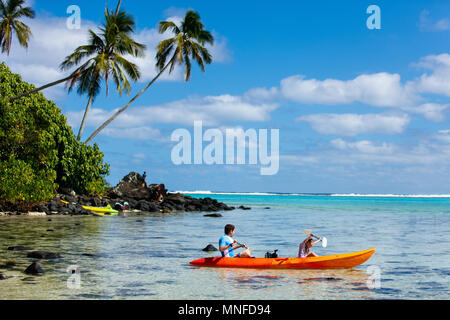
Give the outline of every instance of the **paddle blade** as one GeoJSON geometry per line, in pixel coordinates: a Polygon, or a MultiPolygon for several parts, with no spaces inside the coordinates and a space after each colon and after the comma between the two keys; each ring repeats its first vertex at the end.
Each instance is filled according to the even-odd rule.
{"type": "Polygon", "coordinates": [[[323,248],[327,248],[328,243],[327,238],[324,237],[322,240],[322,246],[323,248]]]}
{"type": "Polygon", "coordinates": [[[306,234],[312,234],[312,230],[305,230],[301,233],[306,234]]]}

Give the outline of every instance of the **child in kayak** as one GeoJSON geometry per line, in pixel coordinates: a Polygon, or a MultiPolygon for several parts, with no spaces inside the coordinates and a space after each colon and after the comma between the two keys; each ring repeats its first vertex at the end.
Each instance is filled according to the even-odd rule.
{"type": "Polygon", "coordinates": [[[313,238],[316,238],[316,236],[312,234],[310,236],[301,243],[299,249],[299,253],[298,257],[301,258],[306,258],[315,257],[319,256],[317,255],[313,252],[310,252],[310,248],[323,240],[321,239],[320,239],[315,242],[314,242],[313,238]]]}
{"type": "Polygon", "coordinates": [[[219,249],[222,254],[222,257],[241,258],[251,258],[250,251],[247,249],[243,252],[239,254],[235,255],[234,250],[242,248],[246,248],[246,246],[238,244],[237,241],[232,238],[235,233],[235,226],[230,224],[225,226],[225,235],[220,238],[219,243],[219,249]]]}

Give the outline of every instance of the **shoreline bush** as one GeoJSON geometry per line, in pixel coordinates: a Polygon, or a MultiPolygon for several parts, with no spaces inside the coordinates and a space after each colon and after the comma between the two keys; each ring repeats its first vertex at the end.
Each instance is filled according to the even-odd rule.
{"type": "Polygon", "coordinates": [[[34,205],[51,200],[55,197],[58,190],[63,188],[74,190],[77,194],[92,195],[102,195],[106,190],[107,184],[105,179],[109,174],[109,165],[103,162],[103,154],[97,145],[89,146],[77,140],[65,116],[61,114],[61,110],[51,101],[47,100],[42,93],[35,93],[10,103],[9,98],[33,89],[34,86],[22,81],[20,75],[13,74],[5,64],[0,63],[0,205],[8,210],[27,211],[34,205]]]}

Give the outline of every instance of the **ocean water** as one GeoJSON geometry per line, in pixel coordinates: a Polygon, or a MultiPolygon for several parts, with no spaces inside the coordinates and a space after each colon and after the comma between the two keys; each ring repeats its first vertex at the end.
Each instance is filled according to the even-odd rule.
{"type": "Polygon", "coordinates": [[[0,299],[152,299],[185,300],[222,299],[233,300],[260,299],[285,300],[328,299],[450,299],[450,197],[382,197],[314,195],[261,195],[232,194],[208,195],[194,194],[195,197],[211,197],[234,206],[246,205],[253,208],[248,211],[238,210],[222,213],[223,218],[207,218],[201,213],[147,214],[122,217],[44,217],[40,218],[18,217],[0,218],[0,271],[8,279],[0,281],[0,299]],[[347,270],[264,270],[199,268],[190,266],[189,262],[198,258],[219,255],[201,252],[208,243],[217,246],[224,227],[228,222],[237,226],[235,238],[254,249],[253,255],[263,257],[266,252],[278,249],[281,257],[297,256],[299,243],[304,240],[303,230],[310,229],[317,235],[328,238],[328,248],[314,247],[314,251],[320,255],[340,254],[377,248],[375,255],[362,266],[347,270]],[[22,246],[60,253],[62,258],[39,262],[46,273],[40,276],[24,275],[23,270],[34,260],[26,257],[27,252],[15,252],[6,250],[11,246],[22,246]],[[79,277],[70,273],[71,265],[80,269],[79,277]],[[74,279],[79,279],[79,287],[74,286],[74,279]]]}

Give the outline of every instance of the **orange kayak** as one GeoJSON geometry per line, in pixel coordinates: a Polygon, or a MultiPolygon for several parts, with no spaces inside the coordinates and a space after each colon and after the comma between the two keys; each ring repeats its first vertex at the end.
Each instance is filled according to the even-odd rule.
{"type": "Polygon", "coordinates": [[[273,259],[259,258],[224,258],[220,257],[212,258],[205,258],[190,262],[191,265],[202,267],[233,268],[275,269],[339,269],[356,267],[368,261],[376,251],[376,249],[371,249],[369,250],[353,253],[320,257],[306,258],[277,258],[273,259]]]}

